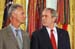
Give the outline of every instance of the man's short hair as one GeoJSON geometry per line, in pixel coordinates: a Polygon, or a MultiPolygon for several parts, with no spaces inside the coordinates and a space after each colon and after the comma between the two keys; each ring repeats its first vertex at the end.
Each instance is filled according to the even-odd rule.
{"type": "Polygon", "coordinates": [[[18,4],[12,4],[9,9],[8,12],[8,17],[11,17],[12,12],[16,10],[18,7],[23,8],[23,6],[18,4]]]}
{"type": "Polygon", "coordinates": [[[52,15],[52,17],[57,17],[57,15],[56,10],[55,10],[51,8],[45,8],[46,10],[50,10],[50,11],[52,15]]]}

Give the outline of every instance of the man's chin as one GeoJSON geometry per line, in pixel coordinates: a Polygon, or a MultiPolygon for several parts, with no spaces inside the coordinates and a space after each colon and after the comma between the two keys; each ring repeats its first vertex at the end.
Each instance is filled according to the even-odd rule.
{"type": "Polygon", "coordinates": [[[48,26],[45,24],[43,24],[43,26],[48,26]]]}
{"type": "Polygon", "coordinates": [[[25,22],[21,22],[21,24],[25,24],[25,22]]]}

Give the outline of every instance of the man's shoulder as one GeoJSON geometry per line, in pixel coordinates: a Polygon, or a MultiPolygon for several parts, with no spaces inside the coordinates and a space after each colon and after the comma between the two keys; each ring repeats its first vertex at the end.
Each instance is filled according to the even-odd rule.
{"type": "Polygon", "coordinates": [[[8,31],[8,27],[4,27],[6,28],[2,28],[0,31],[0,36],[2,36],[2,38],[7,36],[8,31]]]}
{"type": "Polygon", "coordinates": [[[39,35],[43,34],[46,30],[47,29],[43,27],[39,29],[34,31],[34,32],[31,33],[34,35],[39,35]]]}
{"type": "Polygon", "coordinates": [[[24,37],[25,36],[29,36],[29,32],[25,31],[21,29],[21,31],[24,37]]]}
{"type": "Polygon", "coordinates": [[[0,32],[5,32],[7,29],[7,27],[3,28],[0,30],[0,32]]]}
{"type": "Polygon", "coordinates": [[[61,28],[56,27],[56,29],[62,32],[68,32],[68,31],[61,28]]]}
{"type": "Polygon", "coordinates": [[[69,35],[68,31],[60,28],[57,28],[57,32],[60,34],[65,36],[69,35]]]}
{"type": "Polygon", "coordinates": [[[7,27],[1,29],[0,32],[1,33],[3,34],[4,32],[4,34],[10,30],[11,29],[8,25],[7,27]]]}

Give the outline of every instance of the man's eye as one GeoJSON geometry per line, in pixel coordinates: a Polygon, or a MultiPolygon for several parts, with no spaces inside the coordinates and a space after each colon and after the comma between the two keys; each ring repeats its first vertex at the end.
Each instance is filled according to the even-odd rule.
{"type": "Polygon", "coordinates": [[[20,13],[23,15],[24,15],[24,12],[20,13]]]}
{"type": "Polygon", "coordinates": [[[47,17],[47,15],[42,15],[42,17],[47,17]]]}
{"type": "Polygon", "coordinates": [[[47,15],[44,16],[47,17],[47,15]]]}

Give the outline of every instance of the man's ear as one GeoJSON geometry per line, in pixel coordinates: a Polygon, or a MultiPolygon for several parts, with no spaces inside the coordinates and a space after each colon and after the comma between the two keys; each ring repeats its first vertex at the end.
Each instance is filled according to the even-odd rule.
{"type": "Polygon", "coordinates": [[[13,12],[11,15],[14,17],[16,17],[16,13],[13,12]]]}
{"type": "Polygon", "coordinates": [[[57,21],[57,17],[53,17],[53,22],[56,22],[57,21]]]}
{"type": "Polygon", "coordinates": [[[14,13],[10,14],[13,16],[14,16],[14,13]]]}
{"type": "Polygon", "coordinates": [[[11,18],[13,17],[9,17],[9,20],[13,19],[11,18]]]}
{"type": "Polygon", "coordinates": [[[52,17],[57,17],[57,13],[55,12],[53,12],[52,15],[52,17]]]}
{"type": "Polygon", "coordinates": [[[56,23],[57,23],[57,17],[54,18],[56,23]]]}

